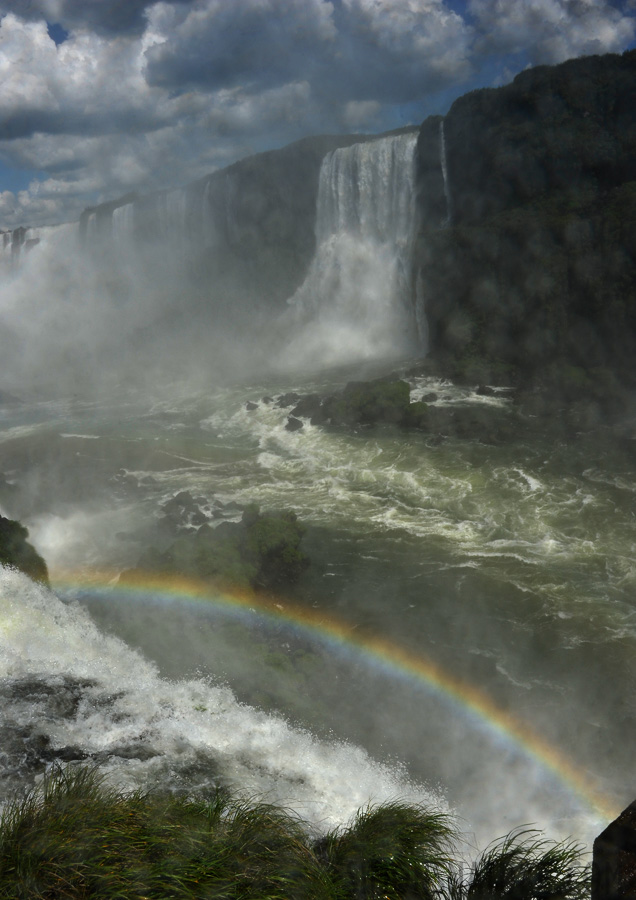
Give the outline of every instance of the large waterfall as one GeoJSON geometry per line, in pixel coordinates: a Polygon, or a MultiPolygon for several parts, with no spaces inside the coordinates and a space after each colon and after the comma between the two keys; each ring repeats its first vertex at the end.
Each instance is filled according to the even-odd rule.
{"type": "Polygon", "coordinates": [[[300,333],[290,344],[287,351],[290,362],[306,363],[308,359],[324,364],[356,358],[375,358],[413,351],[413,314],[411,252],[415,215],[414,166],[415,134],[408,133],[357,144],[336,150],[326,156],[321,167],[317,205],[316,237],[317,249],[305,281],[289,301],[293,316],[301,328],[300,333]]]}

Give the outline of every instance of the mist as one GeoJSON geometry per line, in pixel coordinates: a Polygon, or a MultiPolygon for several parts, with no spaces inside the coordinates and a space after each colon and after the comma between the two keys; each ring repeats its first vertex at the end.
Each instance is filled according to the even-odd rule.
{"type": "Polygon", "coordinates": [[[81,238],[77,222],[48,229],[33,248],[14,265],[5,282],[2,304],[2,352],[6,363],[2,388],[19,396],[62,397],[104,396],[130,388],[149,389],[154,385],[168,386],[176,381],[228,381],[261,366],[266,353],[258,354],[254,331],[247,326],[248,310],[236,310],[231,290],[215,297],[214,287],[203,292],[188,275],[187,261],[168,239],[136,248],[108,240],[102,243],[81,238]]]}

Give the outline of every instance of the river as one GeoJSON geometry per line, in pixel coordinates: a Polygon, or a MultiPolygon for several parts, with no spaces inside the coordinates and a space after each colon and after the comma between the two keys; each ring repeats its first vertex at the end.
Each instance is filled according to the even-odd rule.
{"type": "MultiPolygon", "coordinates": [[[[306,376],[270,376],[202,388],[174,384],[170,390],[127,389],[106,400],[60,399],[3,406],[0,437],[0,469],[15,487],[4,488],[6,511],[20,517],[49,566],[53,595],[8,571],[3,577],[3,793],[31,783],[56,759],[70,765],[92,759],[120,786],[163,784],[181,790],[209,790],[219,783],[292,805],[318,829],[346,821],[360,805],[397,796],[453,809],[470,843],[480,846],[514,827],[534,823],[556,837],[572,836],[587,843],[633,796],[630,749],[636,728],[633,687],[636,668],[634,466],[630,442],[603,433],[563,439],[531,428],[500,444],[385,429],[335,430],[305,423],[299,432],[284,429],[289,410],[268,401],[287,391],[329,393],[361,373],[359,368],[306,376]],[[116,582],[154,539],[164,503],[184,489],[197,499],[199,522],[241,518],[240,506],[254,501],[264,509],[293,509],[306,528],[304,546],[312,564],[290,594],[267,598],[151,579],[133,588],[116,582]]],[[[511,393],[502,388],[488,396],[426,376],[409,375],[413,399],[433,393],[437,405],[512,407],[511,393]]]]}

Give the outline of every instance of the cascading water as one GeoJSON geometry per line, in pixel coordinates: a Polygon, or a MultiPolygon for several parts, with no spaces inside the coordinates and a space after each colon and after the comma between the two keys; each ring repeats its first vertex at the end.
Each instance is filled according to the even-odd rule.
{"type": "Polygon", "coordinates": [[[443,227],[449,227],[452,222],[452,206],[449,182],[448,173],[446,149],[444,126],[443,118],[440,122],[440,160],[443,179],[444,194],[446,202],[446,217],[443,223],[443,227]]]}
{"type": "Polygon", "coordinates": [[[42,766],[41,756],[69,761],[88,758],[100,763],[107,778],[119,788],[137,786],[197,789],[200,794],[212,793],[219,784],[229,785],[248,796],[261,796],[291,806],[320,832],[346,821],[371,798],[387,800],[397,796],[435,806],[441,803],[437,796],[407,783],[398,769],[373,762],[361,748],[315,740],[307,731],[293,728],[280,718],[237,703],[230,690],[197,678],[171,682],[160,678],[156,668],[116,638],[101,634],[82,607],[64,605],[52,592],[31,582],[25,575],[0,567],[0,609],[3,625],[0,635],[0,696],[2,703],[0,774],[0,805],[15,788],[29,782],[42,766]]]}
{"type": "Polygon", "coordinates": [[[323,364],[361,358],[379,358],[412,351],[412,285],[410,259],[415,214],[414,169],[415,134],[403,134],[337,149],[326,156],[321,167],[317,204],[316,239],[317,249],[305,281],[288,302],[299,332],[287,347],[286,360],[292,364],[314,360],[323,364]]]}
{"type": "Polygon", "coordinates": [[[133,203],[131,202],[114,210],[112,217],[112,231],[115,244],[121,248],[125,248],[130,246],[134,236],[134,227],[135,211],[133,203]]]}

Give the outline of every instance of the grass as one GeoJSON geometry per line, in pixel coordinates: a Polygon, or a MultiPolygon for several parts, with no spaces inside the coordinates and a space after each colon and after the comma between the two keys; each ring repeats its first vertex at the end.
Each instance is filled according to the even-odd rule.
{"type": "Polygon", "coordinates": [[[449,880],[446,893],[447,900],[582,900],[590,895],[590,869],[581,863],[582,847],[570,842],[556,843],[545,840],[537,830],[517,831],[512,832],[487,848],[471,868],[465,878],[458,869],[449,880]]]}
{"type": "Polygon", "coordinates": [[[35,790],[8,805],[0,821],[0,899],[5,900],[186,900],[244,900],[482,900],[578,900],[589,893],[589,871],[579,863],[579,848],[570,844],[554,844],[543,840],[534,832],[514,832],[487,850],[464,880],[454,858],[455,836],[448,816],[397,801],[361,810],[347,829],[338,829],[317,840],[310,839],[308,826],[290,812],[272,805],[243,801],[220,791],[210,802],[158,793],[121,793],[107,787],[94,768],[69,767],[52,772],[35,790]]]}
{"type": "Polygon", "coordinates": [[[331,832],[315,845],[314,850],[326,866],[338,888],[339,896],[350,898],[373,898],[379,900],[398,900],[403,897],[428,899],[435,897],[452,869],[453,833],[447,816],[397,802],[393,802],[359,812],[348,830],[331,832]]]}

